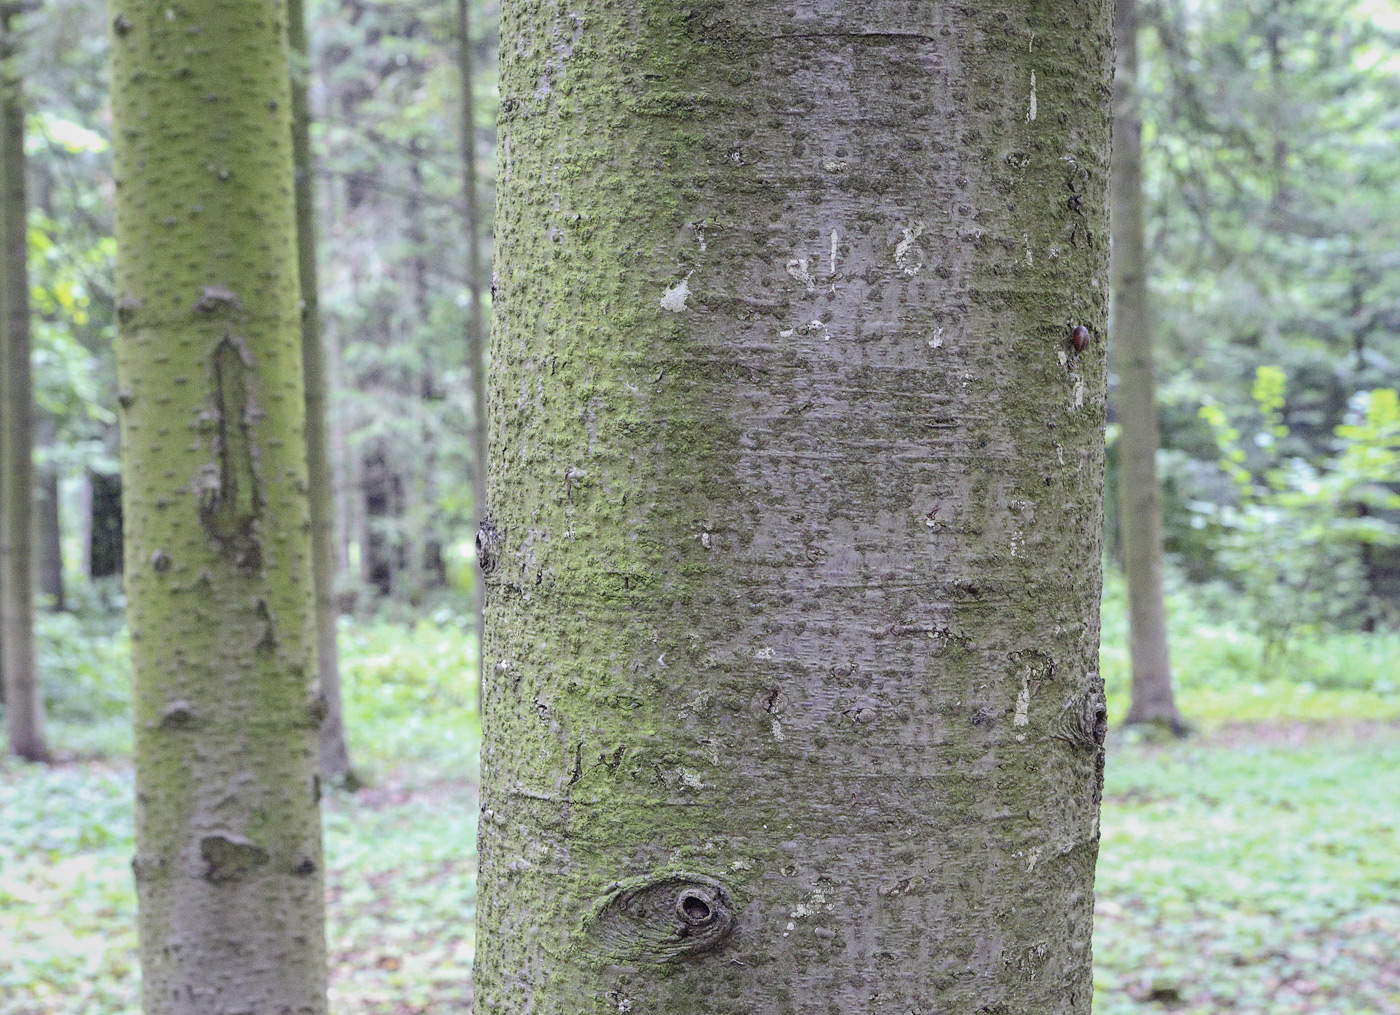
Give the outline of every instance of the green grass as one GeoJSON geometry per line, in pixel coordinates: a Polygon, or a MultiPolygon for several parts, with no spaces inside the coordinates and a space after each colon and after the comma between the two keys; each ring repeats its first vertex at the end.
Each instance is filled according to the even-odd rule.
{"type": "MultiPolygon", "coordinates": [[[[1095,1008],[1099,1015],[1218,1015],[1400,1015],[1400,708],[1393,672],[1400,645],[1395,636],[1315,635],[1298,643],[1275,672],[1261,672],[1262,645],[1206,595],[1173,594],[1174,650],[1182,709],[1201,731],[1190,740],[1165,742],[1119,732],[1110,737],[1098,887],[1095,1008]]],[[[474,924],[477,721],[471,639],[448,615],[410,628],[380,623],[342,628],[346,708],[356,762],[370,786],[356,794],[330,793],[325,813],[332,1010],[340,1015],[459,1015],[469,1007],[474,924]]],[[[52,704],[54,744],[72,760],[50,769],[0,762],[0,1015],[133,1015],[137,1012],[129,757],[122,635],[60,619],[43,631],[47,679],[67,682],[52,704]]],[[[1114,717],[1126,710],[1127,671],[1120,584],[1111,580],[1106,604],[1103,667],[1114,717]]]]}

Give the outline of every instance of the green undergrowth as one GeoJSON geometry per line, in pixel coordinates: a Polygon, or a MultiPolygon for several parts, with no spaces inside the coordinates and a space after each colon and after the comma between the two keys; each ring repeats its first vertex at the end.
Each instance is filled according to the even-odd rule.
{"type": "MultiPolygon", "coordinates": [[[[1267,652],[1265,641],[1242,611],[1237,597],[1223,587],[1176,584],[1167,594],[1171,662],[1179,709],[1189,724],[1207,730],[1237,723],[1330,722],[1352,719],[1400,720],[1400,632],[1305,631],[1297,633],[1282,648],[1267,652]]],[[[1101,668],[1107,690],[1110,725],[1118,724],[1128,711],[1131,670],[1129,659],[1126,592],[1121,573],[1106,571],[1102,621],[1101,668]]]]}
{"type": "MultiPolygon", "coordinates": [[[[341,632],[345,710],[353,758],[366,787],[354,795],[331,789],[324,800],[332,1011],[339,1015],[464,1012],[469,1004],[474,935],[477,723],[475,641],[452,616],[412,625],[344,623],[341,632]]],[[[0,1015],[138,1015],[134,890],[131,882],[132,794],[123,635],[61,618],[40,631],[48,679],[69,678],[77,685],[49,698],[52,743],[63,762],[51,768],[0,761],[0,1015]],[[69,640],[55,647],[54,634],[69,640]]]]}
{"type": "Polygon", "coordinates": [[[1107,763],[1095,942],[1097,1015],[1256,1013],[1260,1015],[1396,1015],[1400,1008],[1400,868],[1395,851],[1400,832],[1400,727],[1391,723],[1316,728],[1280,725],[1181,743],[1117,745],[1107,763]]]}
{"type": "MultiPolygon", "coordinates": [[[[1121,731],[1110,735],[1098,894],[1095,1009],[1099,1014],[1400,1015],[1400,866],[1395,859],[1400,833],[1400,714],[1386,665],[1400,653],[1393,636],[1331,635],[1298,641],[1273,673],[1261,673],[1259,643],[1209,602],[1173,592],[1174,652],[1183,709],[1199,731],[1184,741],[1157,742],[1121,731]]],[[[337,1015],[459,1015],[469,1009],[474,932],[477,715],[473,640],[463,624],[446,613],[412,626],[346,622],[341,631],[347,723],[364,790],[328,792],[325,809],[332,1010],[337,1015]]],[[[52,768],[0,762],[0,1015],[134,1015],[137,1011],[129,756],[122,633],[60,617],[41,632],[47,679],[73,682],[50,696],[53,742],[65,762],[52,768]]],[[[1111,577],[1105,611],[1104,669],[1115,719],[1124,710],[1127,673],[1120,585],[1111,577]]]]}

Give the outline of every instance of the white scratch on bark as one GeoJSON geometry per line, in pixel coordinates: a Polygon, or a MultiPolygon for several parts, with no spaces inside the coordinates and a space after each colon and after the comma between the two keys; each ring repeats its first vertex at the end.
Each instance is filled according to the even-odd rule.
{"type": "Polygon", "coordinates": [[[771,720],[771,732],[774,739],[778,741],[786,741],[786,736],[782,730],[780,721],[778,717],[774,716],[771,720]]]}
{"type": "Polygon", "coordinates": [[[1029,677],[1023,675],[1023,684],[1017,698],[1013,724],[1018,727],[1028,726],[1029,719],[1028,714],[1030,698],[1029,677]]]}
{"type": "Polygon", "coordinates": [[[837,230],[833,229],[830,238],[830,257],[829,274],[833,276],[836,274],[838,246],[838,234],[837,230]]]}
{"type": "Polygon", "coordinates": [[[686,302],[690,294],[688,283],[689,275],[675,285],[666,289],[660,299],[662,309],[669,312],[678,313],[686,310],[686,302]]]}
{"type": "Polygon", "coordinates": [[[915,221],[910,226],[902,228],[903,238],[896,244],[895,251],[896,262],[904,274],[911,277],[918,274],[923,267],[922,256],[916,264],[910,256],[911,249],[917,251],[914,244],[924,231],[925,225],[922,221],[915,221]]]}
{"type": "Polygon", "coordinates": [[[1029,103],[1029,109],[1026,118],[1026,122],[1032,122],[1036,120],[1037,116],[1037,99],[1036,76],[1033,70],[1031,76],[1029,103]]]}
{"type": "Polygon", "coordinates": [[[932,349],[937,349],[941,347],[943,343],[943,339],[944,327],[939,327],[928,341],[928,346],[932,349]]]}
{"type": "Polygon", "coordinates": [[[815,279],[811,274],[808,267],[808,260],[804,258],[795,258],[788,261],[786,266],[788,274],[804,286],[810,292],[815,291],[815,279]]]}

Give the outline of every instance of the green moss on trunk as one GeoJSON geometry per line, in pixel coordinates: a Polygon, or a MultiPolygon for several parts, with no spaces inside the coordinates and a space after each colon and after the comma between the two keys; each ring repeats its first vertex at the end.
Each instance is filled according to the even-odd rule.
{"type": "Polygon", "coordinates": [[[1111,37],[1108,3],[826,4],[580,0],[565,7],[519,0],[504,5],[491,412],[491,522],[482,533],[489,574],[477,1004],[482,1014],[889,1012],[1087,1013],[1090,1001],[1089,941],[1103,734],[1102,686],[1097,671],[1111,37]],[[1093,336],[1082,352],[1070,343],[1077,324],[1093,336]]]}

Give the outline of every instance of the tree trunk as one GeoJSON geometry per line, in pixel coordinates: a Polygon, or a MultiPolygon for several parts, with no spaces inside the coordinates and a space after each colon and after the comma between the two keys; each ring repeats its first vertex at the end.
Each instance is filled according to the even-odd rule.
{"type": "MultiPolygon", "coordinates": [[[[474,73],[469,0],[457,0],[457,18],[459,75],[461,90],[460,127],[463,168],[463,204],[465,211],[463,222],[466,245],[468,304],[466,340],[468,366],[472,388],[472,464],[471,483],[474,523],[478,532],[487,515],[487,445],[486,338],[483,323],[482,303],[483,295],[480,240],[481,231],[475,122],[474,73]]],[[[478,568],[473,585],[473,603],[478,641],[478,689],[484,679],[483,646],[485,591],[482,574],[478,568]]]]}
{"type": "Polygon", "coordinates": [[[1112,180],[1113,222],[1112,267],[1113,318],[1111,332],[1118,383],[1116,410],[1121,424],[1119,443],[1119,514],[1124,563],[1129,595],[1132,697],[1127,723],[1159,723],[1179,734],[1186,729],[1174,702],[1170,670],[1163,585],[1163,547],[1161,501],[1156,466],[1158,438],[1146,269],[1141,174],[1141,123],[1137,92],[1137,0],[1118,0],[1115,17],[1119,69],[1114,82],[1114,138],[1112,180]]]}
{"type": "Polygon", "coordinates": [[[39,421],[39,446],[48,452],[38,476],[35,536],[37,547],[35,578],[40,593],[44,598],[49,611],[61,612],[66,608],[65,597],[60,505],[60,477],[58,467],[52,456],[56,446],[56,420],[46,415],[39,421]]]}
{"type": "Polygon", "coordinates": [[[482,1015],[617,1013],[1086,1012],[1105,708],[1098,668],[1111,29],[1107,0],[946,5],[844,0],[804,5],[577,0],[563,16],[518,0],[503,7],[497,273],[492,363],[490,518],[480,535],[488,585],[477,1001],[482,1015]]]}
{"type": "Polygon", "coordinates": [[[302,0],[287,0],[288,34],[293,61],[291,79],[293,150],[296,178],[297,251],[301,301],[301,336],[305,389],[305,435],[308,459],[309,498],[317,631],[316,654],[320,685],[326,708],[320,731],[321,773],[330,783],[352,787],[359,785],[350,760],[344,722],[338,659],[334,497],[328,456],[326,371],[322,350],[316,254],[317,240],[313,162],[310,139],[310,117],[306,77],[309,59],[302,0]]]}
{"type": "Polygon", "coordinates": [[[109,475],[89,470],[87,477],[89,510],[85,513],[88,520],[88,575],[95,579],[121,574],[123,570],[122,547],[123,540],[122,495],[122,478],[120,472],[109,475]]]}
{"type": "Polygon", "coordinates": [[[9,753],[29,761],[48,761],[43,700],[38,680],[34,636],[33,529],[34,473],[33,463],[34,395],[32,383],[29,290],[27,264],[27,203],[25,186],[24,111],[22,84],[15,69],[16,41],[13,26],[14,12],[7,7],[0,15],[0,232],[3,245],[3,277],[0,282],[0,339],[3,343],[3,387],[0,391],[0,676],[3,687],[9,753]]]}
{"type": "Polygon", "coordinates": [[[179,6],[136,4],[113,8],[112,28],[120,400],[122,411],[126,568],[134,678],[139,926],[145,1015],[199,1012],[324,1013],[327,1008],[317,764],[318,729],[324,710],[316,678],[314,589],[309,519],[287,39],[283,3],[264,0],[190,0],[179,6]]]}
{"type": "Polygon", "coordinates": [[[350,548],[353,522],[349,459],[346,436],[345,409],[341,395],[344,375],[340,344],[340,330],[333,324],[328,328],[324,319],[322,333],[328,386],[327,415],[329,450],[335,511],[334,526],[337,574],[349,574],[351,569],[350,548]]]}

